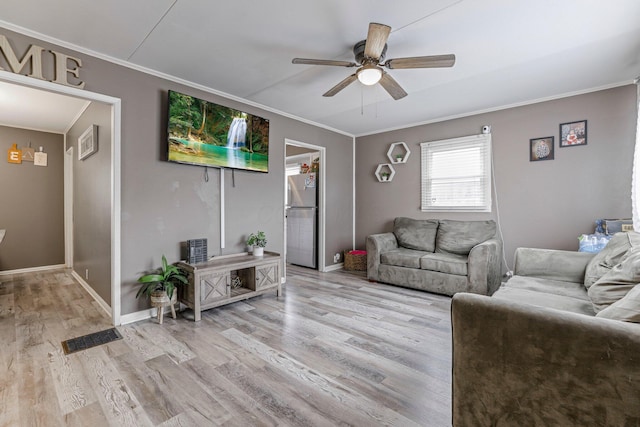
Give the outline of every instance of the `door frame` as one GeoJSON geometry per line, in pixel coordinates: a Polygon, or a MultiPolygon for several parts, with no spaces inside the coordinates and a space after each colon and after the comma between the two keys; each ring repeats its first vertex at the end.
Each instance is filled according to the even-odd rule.
{"type": "MultiPolygon", "coordinates": [[[[65,262],[66,268],[73,268],[73,251],[74,249],[73,242],[73,163],[74,147],[72,145],[65,150],[64,157],[64,228],[65,262]]],[[[65,132],[64,139],[65,148],[67,145],[66,134],[65,132]]]]}
{"type": "MultiPolygon", "coordinates": [[[[120,325],[121,309],[121,183],[121,99],[73,87],[66,86],[6,71],[0,71],[0,80],[10,83],[60,94],[111,105],[111,175],[110,179],[111,235],[111,299],[110,303],[112,322],[114,326],[120,325]]],[[[65,228],[69,222],[66,215],[70,215],[65,204],[65,228]]],[[[68,246],[68,242],[65,241],[65,252],[68,246]]],[[[69,236],[65,230],[65,240],[69,236]]],[[[65,262],[69,261],[65,253],[65,262]]]]}
{"type": "MultiPolygon", "coordinates": [[[[317,241],[318,263],[318,271],[322,272],[326,271],[325,253],[326,241],[326,151],[325,147],[285,138],[285,144],[283,158],[283,171],[286,171],[286,149],[287,145],[301,147],[319,152],[319,178],[318,183],[319,187],[318,200],[318,237],[317,241]]],[[[286,279],[286,261],[287,235],[286,212],[286,206],[283,205],[283,240],[284,246],[283,255],[283,275],[286,279]]],[[[284,196],[283,201],[286,200],[287,184],[287,178],[286,173],[283,173],[284,177],[284,196]]]]}

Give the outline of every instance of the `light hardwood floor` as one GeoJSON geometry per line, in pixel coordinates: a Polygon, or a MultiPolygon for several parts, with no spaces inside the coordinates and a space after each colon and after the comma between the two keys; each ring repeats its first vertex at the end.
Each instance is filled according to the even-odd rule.
{"type": "Polygon", "coordinates": [[[65,356],[59,343],[64,340],[109,328],[111,320],[65,270],[0,277],[0,426],[209,426],[347,426],[450,426],[451,377],[450,298],[386,285],[369,283],[362,274],[343,272],[322,273],[290,266],[283,296],[277,299],[275,293],[203,312],[202,322],[192,322],[193,312],[186,311],[175,320],[167,316],[162,326],[153,320],[117,327],[125,339],[65,356]]]}

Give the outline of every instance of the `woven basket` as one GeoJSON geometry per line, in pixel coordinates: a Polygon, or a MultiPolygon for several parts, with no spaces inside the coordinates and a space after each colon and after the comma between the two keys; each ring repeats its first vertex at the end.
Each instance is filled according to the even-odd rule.
{"type": "Polygon", "coordinates": [[[358,253],[351,253],[354,251],[344,251],[344,269],[354,271],[366,271],[367,267],[367,256],[366,251],[358,251],[358,253]]]}

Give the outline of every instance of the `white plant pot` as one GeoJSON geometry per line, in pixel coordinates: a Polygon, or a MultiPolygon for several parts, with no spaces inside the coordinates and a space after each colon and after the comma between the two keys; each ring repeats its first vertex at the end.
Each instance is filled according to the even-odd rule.
{"type": "Polygon", "coordinates": [[[253,256],[263,256],[264,254],[264,249],[263,247],[253,246],[253,256]]]}

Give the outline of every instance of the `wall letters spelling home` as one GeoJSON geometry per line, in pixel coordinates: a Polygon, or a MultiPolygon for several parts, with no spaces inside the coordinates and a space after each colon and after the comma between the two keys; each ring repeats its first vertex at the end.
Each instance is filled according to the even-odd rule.
{"type": "MultiPolygon", "coordinates": [[[[81,59],[51,50],[46,50],[38,45],[31,45],[25,54],[19,60],[9,42],[5,36],[0,35],[0,50],[11,72],[57,83],[64,85],[83,89],[85,85],[84,81],[79,80],[79,71],[82,66],[81,59]],[[48,79],[44,77],[43,70],[43,55],[53,54],[53,79],[48,79]],[[69,74],[77,79],[76,83],[68,82],[69,74]],[[25,68],[30,69],[30,73],[22,72],[25,68]],[[26,66],[30,63],[30,67],[26,66]]],[[[0,70],[4,70],[1,64],[0,70]]]]}

